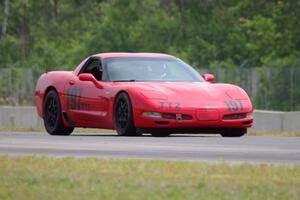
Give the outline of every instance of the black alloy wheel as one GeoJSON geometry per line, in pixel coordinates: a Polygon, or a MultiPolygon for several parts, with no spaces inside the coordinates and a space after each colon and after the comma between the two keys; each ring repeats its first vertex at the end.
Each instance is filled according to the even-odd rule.
{"type": "Polygon", "coordinates": [[[118,134],[118,135],[125,136],[136,136],[140,134],[137,134],[135,126],[134,127],[133,116],[132,105],[129,97],[127,93],[123,92],[121,92],[117,97],[115,102],[114,109],[114,120],[115,128],[118,134]]]}
{"type": "Polygon", "coordinates": [[[128,117],[129,114],[128,107],[127,103],[125,99],[121,99],[118,103],[118,114],[117,112],[118,118],[118,125],[121,129],[125,128],[129,120],[128,117]]]}
{"type": "Polygon", "coordinates": [[[52,129],[56,126],[58,119],[58,110],[57,106],[58,106],[56,101],[54,97],[55,96],[48,96],[45,103],[45,115],[46,121],[48,125],[49,128],[52,129]]]}
{"type": "Polygon", "coordinates": [[[45,98],[44,105],[44,125],[47,132],[51,135],[70,135],[73,131],[74,127],[68,127],[64,126],[62,118],[61,108],[59,98],[57,92],[54,90],[50,90],[47,94],[45,98]]]}

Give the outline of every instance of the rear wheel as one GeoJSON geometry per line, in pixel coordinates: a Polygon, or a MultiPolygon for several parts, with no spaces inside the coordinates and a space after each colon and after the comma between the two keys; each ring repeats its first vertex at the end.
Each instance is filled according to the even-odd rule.
{"type": "Polygon", "coordinates": [[[229,129],[225,129],[221,132],[221,136],[226,137],[240,137],[247,133],[247,129],[245,128],[227,128],[229,129]]]}
{"type": "Polygon", "coordinates": [[[73,131],[74,127],[68,127],[64,126],[62,118],[61,106],[57,92],[54,90],[50,90],[47,94],[45,98],[44,105],[44,118],[43,118],[46,131],[51,135],[70,135],[73,131]]]}
{"type": "Polygon", "coordinates": [[[137,134],[135,126],[134,127],[133,116],[132,105],[129,96],[124,91],[117,96],[115,103],[114,110],[114,120],[115,128],[118,134],[118,135],[125,136],[136,136],[140,134],[137,134]]]}

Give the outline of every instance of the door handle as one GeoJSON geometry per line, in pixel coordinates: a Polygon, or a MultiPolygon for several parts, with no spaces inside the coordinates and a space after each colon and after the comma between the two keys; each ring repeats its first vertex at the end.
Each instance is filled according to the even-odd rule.
{"type": "Polygon", "coordinates": [[[74,85],[75,83],[75,81],[74,80],[70,80],[69,83],[70,85],[74,85]]]}

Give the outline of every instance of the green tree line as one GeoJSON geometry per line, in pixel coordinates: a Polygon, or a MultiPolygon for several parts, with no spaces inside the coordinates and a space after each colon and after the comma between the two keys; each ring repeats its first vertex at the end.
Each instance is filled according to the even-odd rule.
{"type": "MultiPolygon", "coordinates": [[[[169,53],[179,57],[200,70],[204,68],[212,71],[219,67],[230,70],[245,66],[249,68],[278,68],[279,71],[292,66],[296,68],[295,72],[299,72],[300,44],[300,0],[183,0],[62,0],[1,0],[0,7],[0,21],[1,25],[0,46],[0,68],[38,68],[46,70],[63,69],[72,69],[84,58],[89,55],[101,52],[158,52],[169,53]]],[[[300,91],[293,90],[294,99],[300,99],[300,91]]],[[[300,109],[300,100],[294,104],[293,108],[300,109]]],[[[285,98],[281,98],[273,105],[279,105],[285,98]]],[[[266,83],[262,81],[265,91],[269,90],[266,83]]],[[[285,84],[280,80],[277,84],[285,84]]],[[[280,77],[281,73],[276,76],[280,77]]],[[[296,81],[296,85],[300,83],[296,81]]]]}

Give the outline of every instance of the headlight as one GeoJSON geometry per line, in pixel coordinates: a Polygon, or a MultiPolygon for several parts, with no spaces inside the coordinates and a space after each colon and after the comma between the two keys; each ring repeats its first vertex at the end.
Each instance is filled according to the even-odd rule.
{"type": "Polygon", "coordinates": [[[237,100],[246,100],[248,99],[247,95],[244,90],[238,87],[230,87],[232,88],[228,88],[225,93],[226,93],[229,98],[237,100]]]}
{"type": "Polygon", "coordinates": [[[253,113],[251,112],[252,113],[247,113],[247,117],[252,118],[253,118],[253,113]]]}
{"type": "Polygon", "coordinates": [[[146,117],[157,118],[161,118],[161,113],[155,112],[143,112],[142,115],[146,117]]]}

